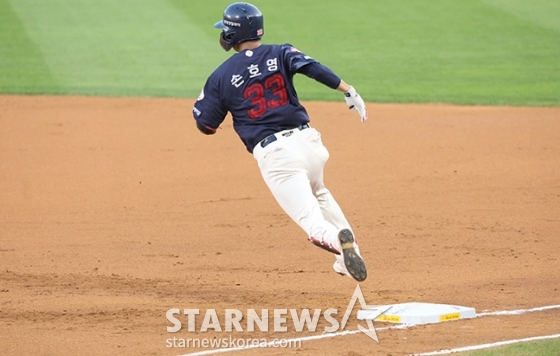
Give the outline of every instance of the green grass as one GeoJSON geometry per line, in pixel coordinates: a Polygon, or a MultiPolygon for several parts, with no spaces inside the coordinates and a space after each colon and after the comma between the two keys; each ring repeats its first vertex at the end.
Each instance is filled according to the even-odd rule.
{"type": "MultiPolygon", "coordinates": [[[[289,43],[328,66],[348,82],[354,85],[366,100],[382,102],[441,102],[466,104],[541,105],[560,106],[560,2],[547,0],[359,0],[348,2],[338,0],[306,1],[255,1],[265,15],[265,43],[289,43]]],[[[0,93],[39,94],[74,94],[120,96],[159,96],[196,97],[208,75],[232,53],[224,53],[218,44],[218,31],[212,27],[230,1],[139,0],[0,0],[0,93]]],[[[300,98],[318,100],[340,100],[339,94],[303,76],[297,76],[296,81],[300,98]]]]}
{"type": "Polygon", "coordinates": [[[482,350],[458,354],[461,356],[560,356],[560,339],[552,339],[550,340],[545,340],[523,343],[516,344],[508,346],[490,349],[486,350],[482,350]]]}

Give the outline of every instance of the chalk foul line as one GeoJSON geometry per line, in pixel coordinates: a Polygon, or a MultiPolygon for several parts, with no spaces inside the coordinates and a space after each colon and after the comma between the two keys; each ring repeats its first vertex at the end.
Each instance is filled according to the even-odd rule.
{"type": "Polygon", "coordinates": [[[477,314],[477,317],[486,316],[510,315],[518,315],[531,312],[545,311],[546,310],[556,309],[560,308],[560,305],[549,305],[551,306],[546,306],[533,308],[529,309],[522,309],[507,311],[501,311],[487,312],[485,311],[481,313],[477,314]]]}
{"type": "MultiPolygon", "coordinates": [[[[468,346],[454,349],[434,351],[426,353],[414,354],[409,356],[427,356],[444,355],[459,352],[476,350],[501,346],[517,343],[527,342],[548,339],[560,338],[560,334],[540,336],[522,339],[509,340],[493,343],[468,346]]],[[[556,309],[560,309],[560,304],[554,305],[538,307],[527,309],[521,309],[506,311],[495,311],[491,312],[485,311],[477,314],[476,317],[507,315],[517,315],[534,312],[556,309]]],[[[180,355],[181,356],[202,356],[228,352],[275,346],[273,341],[262,345],[249,345],[244,347],[224,348],[201,351],[180,355]]],[[[286,339],[295,342],[299,342],[330,338],[334,337],[351,335],[363,332],[359,330],[348,330],[343,332],[327,333],[290,339],[286,339]]],[[[399,324],[399,325],[376,328],[376,330],[405,329],[416,326],[413,324],[399,324]]]]}

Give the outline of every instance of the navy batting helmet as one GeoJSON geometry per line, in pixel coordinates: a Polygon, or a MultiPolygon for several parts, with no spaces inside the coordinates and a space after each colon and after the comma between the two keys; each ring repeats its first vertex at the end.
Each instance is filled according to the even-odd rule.
{"type": "Polygon", "coordinates": [[[224,11],[223,20],[216,23],[214,27],[222,30],[220,37],[220,43],[224,50],[229,51],[236,44],[246,41],[259,39],[264,35],[263,16],[259,9],[255,6],[248,3],[239,2],[229,5],[224,11]]]}

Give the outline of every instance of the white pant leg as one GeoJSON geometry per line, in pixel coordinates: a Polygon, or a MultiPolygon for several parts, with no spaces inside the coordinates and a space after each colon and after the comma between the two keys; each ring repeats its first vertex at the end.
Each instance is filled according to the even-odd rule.
{"type": "Polygon", "coordinates": [[[344,228],[350,228],[350,225],[340,207],[328,189],[325,187],[323,177],[324,165],[329,157],[328,151],[324,148],[327,154],[325,161],[322,164],[320,168],[310,173],[310,178],[312,190],[320,206],[324,218],[340,230],[344,228]]]}
{"type": "Polygon", "coordinates": [[[350,228],[350,225],[340,207],[330,192],[322,183],[319,187],[315,187],[314,194],[318,201],[323,215],[327,221],[328,221],[340,230],[344,228],[350,228]]]}
{"type": "Polygon", "coordinates": [[[278,140],[263,148],[257,145],[254,151],[254,156],[258,163],[264,180],[279,204],[288,215],[307,233],[310,240],[320,243],[329,250],[340,251],[338,232],[342,229],[337,226],[324,215],[325,210],[330,218],[335,217],[336,224],[342,224],[337,203],[333,209],[332,199],[327,197],[324,192],[320,195],[323,202],[321,206],[313,188],[322,185],[323,168],[328,156],[328,152],[321,142],[319,133],[313,127],[300,131],[296,129],[290,137],[283,137],[277,133],[278,140]]]}

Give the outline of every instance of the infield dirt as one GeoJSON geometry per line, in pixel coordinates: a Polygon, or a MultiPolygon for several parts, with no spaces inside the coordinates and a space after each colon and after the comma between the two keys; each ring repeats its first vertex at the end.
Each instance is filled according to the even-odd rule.
{"type": "MultiPolygon", "coordinates": [[[[167,332],[166,311],[171,308],[216,309],[221,316],[226,308],[245,309],[345,309],[357,283],[332,271],[333,256],[307,242],[306,235],[280,209],[263,182],[255,161],[235,134],[229,117],[215,136],[207,137],[197,131],[190,113],[193,100],[77,97],[0,96],[0,351],[4,355],[181,355],[203,349],[166,347],[167,338],[221,338],[230,334],[167,332]]],[[[331,154],[324,180],[351,222],[370,272],[367,280],[360,284],[368,304],[419,302],[454,304],[474,307],[477,311],[518,309],[560,304],[560,108],[495,107],[369,104],[370,119],[364,124],[342,103],[307,102],[312,125],[320,131],[331,154]]],[[[402,355],[560,332],[560,309],[513,316],[487,317],[378,332],[379,345],[361,333],[304,342],[300,348],[235,351],[231,355],[402,355]]],[[[232,333],[235,338],[285,338],[321,334],[321,326],[317,332],[257,333],[232,333]]],[[[354,311],[347,328],[356,331],[358,322],[354,311]]]]}

